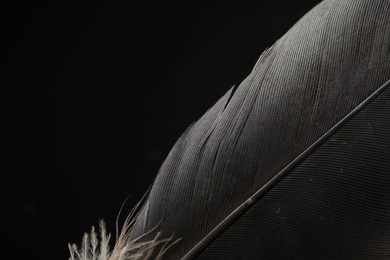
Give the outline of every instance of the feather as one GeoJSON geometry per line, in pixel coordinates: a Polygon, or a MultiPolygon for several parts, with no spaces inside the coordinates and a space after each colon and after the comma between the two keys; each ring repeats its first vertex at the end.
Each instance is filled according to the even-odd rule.
{"type": "Polygon", "coordinates": [[[142,199],[127,217],[120,233],[116,240],[112,252],[109,244],[111,235],[107,233],[105,224],[103,220],[100,221],[100,241],[93,226],[90,233],[85,233],[82,240],[82,245],[80,249],[74,244],[69,246],[70,256],[69,260],[127,260],[150,259],[153,254],[153,259],[161,259],[169,248],[181,240],[178,238],[174,238],[173,236],[166,238],[161,238],[161,234],[159,231],[152,239],[145,241],[141,241],[143,237],[147,236],[157,229],[158,225],[147,232],[138,237],[130,239],[130,231],[135,222],[139,206],[142,202],[142,199]],[[162,246],[158,249],[157,251],[157,246],[162,246]],[[100,250],[97,249],[100,244],[100,250]]]}
{"type": "Polygon", "coordinates": [[[94,227],[92,227],[90,235],[91,237],[91,247],[90,249],[91,257],[93,260],[97,260],[97,248],[98,244],[97,235],[95,231],[94,227]]]}
{"type": "Polygon", "coordinates": [[[135,257],[161,258],[161,251],[166,259],[216,259],[360,259],[388,259],[390,252],[390,133],[389,83],[390,75],[390,0],[325,0],[311,10],[271,47],[262,54],[252,71],[242,83],[229,91],[179,138],[160,169],[151,189],[137,214],[132,213],[114,247],[115,259],[130,259],[135,247],[135,257]]]}
{"type": "Polygon", "coordinates": [[[100,223],[100,235],[101,233],[100,239],[101,237],[100,246],[100,256],[97,258],[100,260],[105,260],[109,259],[110,251],[109,246],[110,234],[107,234],[105,224],[103,220],[101,220],[100,223]]]}
{"type": "MultiPolygon", "coordinates": [[[[295,166],[290,164],[298,158],[302,159],[312,145],[323,141],[322,137],[329,138],[330,130],[375,92],[390,78],[389,50],[390,42],[390,2],[386,0],[325,0],[309,12],[269,49],[261,56],[252,72],[235,90],[231,89],[202,117],[185,132],[175,145],[162,166],[147,199],[148,207],[142,208],[130,236],[139,236],[163,219],[159,231],[164,236],[174,235],[183,239],[167,252],[167,259],[178,259],[185,256],[194,257],[193,250],[199,253],[212,243],[224,230],[242,217],[244,213],[281,181],[295,166]],[[260,190],[261,196],[252,198],[260,190]],[[215,234],[209,239],[204,240],[211,233],[215,234]],[[222,224],[225,219],[229,219],[226,225],[222,224]],[[217,234],[212,233],[217,228],[217,234]]],[[[337,250],[331,243],[324,249],[318,246],[318,254],[323,250],[337,250]]],[[[240,240],[236,236],[224,239],[225,244],[234,248],[228,241],[240,240]]],[[[356,252],[371,253],[365,246],[356,252]]],[[[353,249],[346,247],[342,253],[350,254],[353,249]]],[[[304,244],[306,240],[297,238],[297,244],[304,244]]],[[[258,236],[268,236],[269,233],[258,232],[258,236]]],[[[280,244],[281,248],[288,247],[285,241],[280,244]]],[[[389,213],[380,215],[386,219],[389,213]]],[[[248,222],[258,223],[260,219],[248,222]]],[[[320,224],[312,228],[321,228],[320,224]]]]}

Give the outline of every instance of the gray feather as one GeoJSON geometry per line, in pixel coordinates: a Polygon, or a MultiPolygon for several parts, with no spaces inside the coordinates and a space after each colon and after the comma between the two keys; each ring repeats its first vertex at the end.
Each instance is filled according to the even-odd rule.
{"type": "MultiPolygon", "coordinates": [[[[166,259],[192,258],[194,249],[205,248],[212,244],[218,235],[214,231],[224,223],[229,223],[217,232],[222,232],[244,213],[236,210],[257,203],[250,199],[261,190],[266,193],[282,179],[280,173],[319,140],[390,79],[390,0],[325,0],[310,11],[270,48],[263,53],[246,79],[236,88],[231,89],[195,123],[189,127],[176,143],[167,157],[158,174],[142,208],[128,231],[126,241],[156,241],[156,237],[181,239],[165,252],[166,259]]],[[[238,240],[239,236],[226,239],[238,240]]],[[[388,211],[383,217],[390,218],[388,211]]],[[[323,248],[317,248],[320,255],[323,248]]],[[[390,240],[389,234],[385,239],[390,240]]],[[[163,246],[157,243],[156,247],[163,246]]]]}
{"type": "Polygon", "coordinates": [[[149,230],[162,220],[160,231],[162,235],[179,237],[183,240],[169,250],[169,257],[176,259],[182,257],[238,207],[276,176],[279,172],[387,81],[390,77],[390,0],[325,0],[307,14],[279,40],[261,56],[250,75],[239,85],[236,91],[230,90],[202,117],[185,132],[177,142],[162,166],[147,199],[147,207],[141,210],[138,220],[132,230],[131,236],[138,236],[149,230]]]}

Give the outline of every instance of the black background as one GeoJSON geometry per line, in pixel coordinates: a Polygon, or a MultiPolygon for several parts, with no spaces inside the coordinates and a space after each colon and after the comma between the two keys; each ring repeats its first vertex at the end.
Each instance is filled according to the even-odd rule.
{"type": "Polygon", "coordinates": [[[6,259],[68,259],[67,242],[80,242],[83,233],[102,218],[106,220],[109,229],[115,232],[115,220],[122,203],[130,193],[121,220],[141,197],[152,182],[161,164],[176,140],[189,125],[196,120],[232,86],[240,83],[251,70],[260,54],[280,37],[302,16],[318,2],[312,1],[263,1],[201,4],[196,1],[168,4],[164,1],[147,1],[136,5],[130,1],[82,3],[78,1],[17,3],[1,7],[2,66],[2,84],[4,115],[6,166],[2,171],[2,217],[1,234],[6,241],[3,245],[3,254],[13,254],[6,259]]]}

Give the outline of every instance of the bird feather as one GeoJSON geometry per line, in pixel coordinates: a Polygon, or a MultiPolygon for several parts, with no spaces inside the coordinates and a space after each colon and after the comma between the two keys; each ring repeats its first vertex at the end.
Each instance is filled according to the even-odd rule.
{"type": "MultiPolygon", "coordinates": [[[[166,258],[170,259],[191,258],[256,259],[290,259],[288,253],[300,259],[316,256],[320,259],[337,259],[331,252],[342,255],[346,259],[358,259],[362,255],[369,259],[390,256],[390,218],[389,153],[388,89],[390,74],[390,0],[325,0],[311,10],[271,47],[262,54],[249,75],[241,84],[229,90],[196,122],[189,127],[176,143],[160,169],[151,189],[140,209],[127,220],[112,253],[105,253],[108,259],[166,258]],[[355,197],[361,198],[363,207],[370,210],[370,214],[356,206],[355,197]],[[359,153],[367,148],[377,157],[359,153]],[[365,189],[358,185],[360,178],[368,183],[365,189]],[[333,175],[341,167],[344,176],[333,175]],[[308,185],[314,180],[318,180],[318,186],[308,185]],[[334,199],[334,194],[340,195],[341,200],[334,199]],[[369,230],[383,230],[377,234],[369,230]],[[383,189],[378,188],[378,183],[383,183],[383,189]],[[366,164],[359,164],[366,157],[366,164]],[[344,212],[341,205],[350,210],[344,212]],[[352,233],[360,239],[352,238],[352,233]]],[[[70,247],[72,260],[81,254],[75,247],[70,247]]]]}

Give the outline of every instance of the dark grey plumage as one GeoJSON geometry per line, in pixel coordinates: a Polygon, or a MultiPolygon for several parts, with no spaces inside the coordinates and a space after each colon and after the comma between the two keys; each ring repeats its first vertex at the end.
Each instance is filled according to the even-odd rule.
{"type": "Polygon", "coordinates": [[[176,258],[183,256],[235,209],[270,180],[287,165],[390,78],[390,2],[386,0],[329,0],[321,3],[306,15],[269,50],[258,61],[253,71],[240,85],[234,93],[231,89],[197,122],[186,131],[173,148],[160,171],[147,200],[147,207],[143,208],[132,233],[135,237],[151,229],[161,220],[160,231],[166,236],[174,235],[183,239],[177,246],[173,247],[169,253],[171,257],[176,258]]]}
{"type": "MultiPolygon", "coordinates": [[[[231,89],[201,118],[189,128],[176,143],[160,170],[147,199],[147,207],[143,208],[131,233],[132,237],[139,236],[153,227],[160,221],[159,230],[165,236],[179,237],[183,240],[168,251],[168,258],[176,259],[184,256],[223,220],[252,195],[274,178],[279,172],[387,81],[390,77],[390,0],[325,0],[307,14],[278,41],[260,57],[252,72],[235,90],[231,89]]],[[[390,235],[390,222],[385,225],[390,235]]]]}
{"type": "MultiPolygon", "coordinates": [[[[154,239],[156,232],[161,232],[161,237],[174,237],[182,239],[166,252],[166,259],[178,259],[183,257],[218,258],[228,259],[236,254],[242,259],[284,259],[294,256],[304,259],[315,255],[322,259],[337,259],[337,253],[346,258],[359,256],[363,259],[376,259],[390,255],[390,168],[388,123],[389,97],[386,83],[390,78],[390,0],[325,0],[309,12],[269,49],[262,54],[249,76],[236,88],[231,89],[195,123],[189,127],[176,143],[164,162],[130,233],[130,238],[137,238],[157,226],[156,230],[142,240],[154,239]],[[340,135],[338,131],[347,131],[339,140],[370,138],[383,144],[370,149],[381,151],[380,161],[374,158],[366,164],[375,163],[381,166],[371,168],[361,165],[355,170],[356,158],[362,154],[348,151],[356,157],[338,159],[339,146],[331,146],[323,155],[319,152],[336,134],[340,135]],[[367,207],[382,221],[380,237],[369,234],[360,236],[368,243],[358,243],[348,235],[352,227],[359,228],[358,222],[367,229],[375,224],[363,222],[367,207]],[[334,199],[332,194],[340,194],[340,199],[347,207],[353,203],[353,195],[365,194],[361,209],[354,207],[350,226],[344,222],[337,200],[330,207],[318,207],[318,205],[334,199]],[[352,127],[353,131],[333,127],[350,114],[348,121],[353,121],[360,111],[368,121],[375,121],[371,126],[379,132],[361,130],[358,124],[365,124],[364,120],[352,127]],[[303,165],[307,177],[307,170],[323,181],[314,191],[290,176],[296,176],[298,165],[303,165]],[[369,97],[379,89],[386,94],[378,93],[373,99],[381,97],[384,101],[368,112],[355,110],[369,97]],[[333,170],[328,164],[337,165],[350,171],[348,178],[342,181],[334,178],[334,186],[325,176],[332,176],[333,170]],[[319,216],[311,216],[316,222],[300,212],[299,208],[316,209],[319,216]],[[286,207],[293,208],[280,223],[272,219],[282,212],[286,207]],[[367,189],[347,183],[359,182],[359,178],[369,182],[367,189]],[[313,194],[310,202],[301,201],[317,189],[322,191],[321,196],[313,194]],[[342,197],[345,189],[353,189],[348,197],[342,197]],[[293,199],[301,190],[309,191],[297,199],[293,199]],[[307,227],[297,219],[309,218],[307,227]],[[377,121],[371,119],[379,112],[383,114],[377,121]],[[321,233],[324,228],[337,230],[327,233],[321,233]],[[328,241],[337,238],[334,233],[340,234],[340,241],[328,241]],[[345,223],[345,229],[339,227],[339,223],[345,223]],[[319,155],[312,160],[309,154],[319,155]],[[378,208],[369,206],[378,202],[378,208]],[[309,168],[317,164],[322,166],[309,168]]],[[[374,221],[369,215],[366,221],[374,221]]]]}

